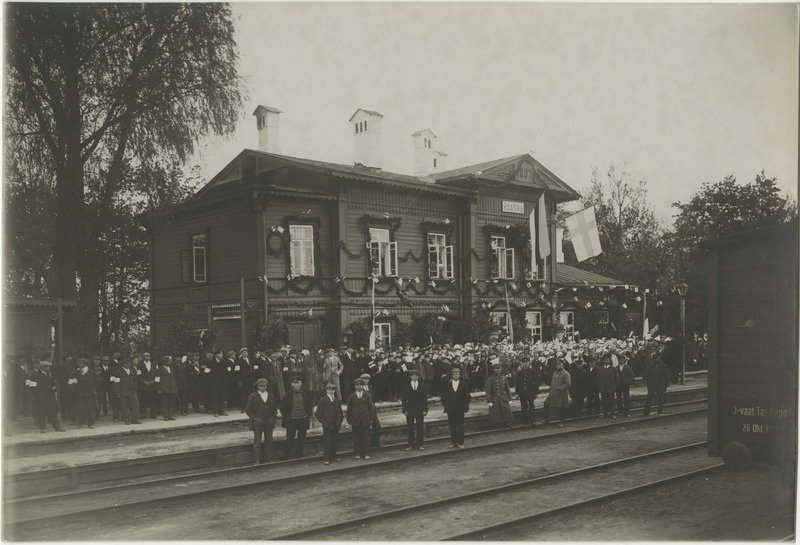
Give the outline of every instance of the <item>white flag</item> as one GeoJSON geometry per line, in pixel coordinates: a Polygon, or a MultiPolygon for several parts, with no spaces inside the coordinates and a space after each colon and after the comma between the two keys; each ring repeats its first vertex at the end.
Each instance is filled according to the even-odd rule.
{"type": "Polygon", "coordinates": [[[537,278],[537,269],[536,232],[535,213],[536,207],[533,205],[529,217],[529,228],[531,248],[531,264],[530,268],[533,278],[537,278]]]}
{"type": "Polygon", "coordinates": [[[370,350],[374,350],[376,345],[376,333],[374,329],[374,327],[369,338],[369,348],[370,350]]]}
{"type": "Polygon", "coordinates": [[[547,216],[544,192],[539,198],[539,212],[538,235],[538,245],[540,257],[543,259],[550,254],[550,247],[547,223],[547,216]]]}
{"type": "Polygon", "coordinates": [[[566,225],[570,232],[572,242],[579,262],[602,253],[602,249],[593,206],[588,208],[569,217],[565,221],[566,225]]]}

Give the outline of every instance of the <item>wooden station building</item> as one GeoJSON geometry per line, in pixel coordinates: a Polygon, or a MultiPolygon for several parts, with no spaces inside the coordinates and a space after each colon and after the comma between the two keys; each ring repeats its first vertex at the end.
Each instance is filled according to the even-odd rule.
{"type": "Polygon", "coordinates": [[[287,322],[292,347],[336,346],[349,341],[350,325],[376,315],[375,331],[384,343],[390,343],[399,324],[409,324],[416,315],[436,314],[459,340],[475,309],[491,307],[502,321],[507,309],[524,314],[533,337],[546,339],[557,309],[568,323],[572,312],[583,310],[585,301],[573,301],[573,292],[559,303],[553,301],[555,287],[609,286],[604,300],[621,282],[542,259],[532,274],[527,221],[543,195],[551,249],[556,249],[555,210],[558,204],[577,199],[579,194],[527,153],[454,169],[446,168],[447,155],[436,148],[436,135],[428,129],[412,134],[415,153],[414,175],[391,173],[381,169],[381,113],[359,109],[350,119],[355,149],[354,165],[343,165],[277,154],[279,109],[259,106],[255,111],[260,150],[244,149],[196,194],[176,208],[169,224],[157,229],[150,225],[151,277],[151,321],[156,348],[166,349],[169,326],[188,303],[218,331],[217,345],[230,348],[246,345],[250,332],[275,316],[287,322]],[[397,292],[401,291],[413,307],[404,304],[397,292]]]}

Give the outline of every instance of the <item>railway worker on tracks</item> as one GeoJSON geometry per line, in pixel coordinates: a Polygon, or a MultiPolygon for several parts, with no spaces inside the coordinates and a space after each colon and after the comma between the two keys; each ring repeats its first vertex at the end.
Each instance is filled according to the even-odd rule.
{"type": "Polygon", "coordinates": [[[660,357],[656,356],[653,360],[653,364],[650,368],[646,377],[647,383],[647,395],[643,412],[643,416],[649,416],[653,397],[655,396],[657,400],[657,413],[659,416],[663,414],[663,406],[665,402],[667,388],[669,384],[669,373],[666,365],[662,362],[660,357]]]}
{"type": "Polygon", "coordinates": [[[262,435],[264,439],[264,462],[269,463],[273,461],[272,448],[272,440],[277,414],[277,401],[274,395],[270,395],[267,389],[268,383],[267,379],[261,378],[256,382],[257,391],[250,394],[245,406],[245,412],[252,422],[253,428],[253,441],[254,465],[261,463],[262,435]]]}
{"type": "Polygon", "coordinates": [[[536,373],[531,367],[530,359],[526,357],[520,361],[520,368],[516,375],[516,393],[520,401],[523,423],[526,425],[535,425],[535,411],[534,402],[538,394],[539,386],[539,381],[536,373]]]}
{"type": "Polygon", "coordinates": [[[444,411],[448,416],[448,421],[451,440],[451,444],[449,448],[464,448],[464,418],[469,409],[471,398],[468,385],[465,380],[461,380],[461,369],[455,365],[451,369],[451,376],[449,381],[442,386],[442,390],[441,399],[444,411]]]}
{"type": "Polygon", "coordinates": [[[96,401],[96,382],[94,372],[90,372],[90,364],[88,359],[80,357],[77,361],[78,368],[68,380],[68,387],[72,389],[73,397],[75,401],[76,428],[80,429],[85,422],[89,428],[93,430],[95,421],[96,401]]]}
{"type": "Polygon", "coordinates": [[[566,409],[569,407],[569,389],[571,382],[570,374],[564,368],[563,361],[559,359],[556,362],[556,369],[550,382],[550,388],[548,396],[544,403],[544,423],[547,424],[550,420],[550,412],[551,408],[559,410],[559,422],[558,427],[563,427],[566,409]]]}
{"type": "Polygon", "coordinates": [[[330,382],[326,384],[325,393],[318,402],[315,415],[317,420],[322,424],[323,432],[323,443],[324,447],[323,460],[323,465],[328,465],[334,461],[340,461],[336,456],[337,452],[338,433],[344,418],[340,401],[335,397],[338,390],[336,384],[330,382]]]}
{"type": "Polygon", "coordinates": [[[131,360],[124,359],[121,368],[112,376],[113,380],[113,395],[119,400],[121,417],[126,425],[135,424],[140,424],[140,410],[138,396],[138,386],[139,376],[137,372],[139,361],[138,357],[131,360]]]}
{"type": "Polygon", "coordinates": [[[291,388],[280,403],[280,410],[282,417],[282,427],[286,429],[286,458],[302,458],[304,450],[304,443],[309,425],[314,403],[313,395],[306,389],[302,388],[302,376],[298,374],[291,378],[291,388]]]}
{"type": "Polygon", "coordinates": [[[29,384],[32,389],[33,395],[33,410],[35,421],[41,433],[45,433],[46,422],[50,421],[56,431],[65,431],[61,425],[58,416],[58,403],[56,397],[56,380],[51,371],[52,363],[46,360],[39,361],[39,368],[32,373],[29,384]]]}
{"type": "Polygon", "coordinates": [[[154,378],[161,407],[161,413],[164,421],[175,420],[174,416],[177,398],[178,388],[178,383],[175,371],[172,366],[172,357],[167,355],[163,357],[161,363],[156,370],[154,378]]]}
{"type": "Polygon", "coordinates": [[[513,421],[513,415],[510,404],[511,393],[508,381],[498,357],[494,356],[491,360],[493,374],[487,378],[485,385],[485,390],[487,402],[489,409],[489,420],[495,427],[500,427],[511,428],[513,421]]]}
{"type": "Polygon", "coordinates": [[[366,460],[370,458],[369,453],[370,430],[375,411],[374,405],[369,394],[364,391],[364,380],[359,378],[354,381],[355,391],[348,396],[347,402],[346,419],[352,430],[355,454],[356,459],[366,460]]]}
{"type": "Polygon", "coordinates": [[[415,368],[409,372],[410,378],[408,383],[404,385],[403,393],[401,398],[402,412],[406,417],[406,421],[408,436],[408,445],[405,451],[416,450],[424,451],[424,419],[428,411],[427,387],[421,377],[420,371],[415,368]]]}

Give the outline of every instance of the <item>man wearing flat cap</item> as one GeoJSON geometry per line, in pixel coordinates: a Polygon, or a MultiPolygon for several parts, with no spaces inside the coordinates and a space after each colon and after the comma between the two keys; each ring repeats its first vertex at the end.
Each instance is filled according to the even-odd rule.
{"type": "Polygon", "coordinates": [[[158,410],[157,403],[157,385],[155,381],[156,370],[156,366],[151,360],[151,356],[149,352],[144,352],[136,370],[137,378],[138,395],[140,406],[140,417],[143,419],[147,417],[148,411],[150,419],[156,419],[158,410]]]}
{"type": "Polygon", "coordinates": [[[442,387],[441,401],[444,408],[444,412],[448,415],[448,422],[450,430],[451,444],[450,448],[464,448],[464,418],[469,409],[471,398],[468,385],[465,380],[461,379],[461,370],[457,365],[451,368],[451,378],[442,387]]]}
{"type": "Polygon", "coordinates": [[[250,395],[245,406],[245,412],[252,421],[254,435],[253,442],[254,464],[261,464],[261,438],[264,437],[264,460],[268,463],[273,461],[272,450],[272,439],[277,413],[277,402],[274,396],[267,392],[267,379],[261,378],[256,382],[257,391],[250,395]]]}
{"type": "Polygon", "coordinates": [[[234,408],[243,409],[242,404],[242,400],[240,400],[239,369],[236,363],[236,352],[233,350],[227,350],[223,363],[226,367],[227,377],[226,398],[228,411],[234,408]]]}
{"type": "Polygon", "coordinates": [[[46,360],[39,361],[39,369],[34,371],[31,376],[29,384],[32,388],[34,401],[33,402],[34,419],[41,432],[45,433],[46,421],[50,421],[56,431],[65,431],[61,426],[58,416],[58,407],[56,397],[56,383],[51,370],[52,363],[46,360]]]}
{"type": "Polygon", "coordinates": [[[307,431],[310,425],[310,419],[313,408],[313,398],[310,392],[302,388],[302,376],[298,374],[290,379],[290,389],[280,403],[280,409],[282,417],[282,427],[286,429],[286,458],[302,458],[304,449],[304,443],[307,431]]]}
{"type": "Polygon", "coordinates": [[[374,404],[369,394],[364,391],[364,387],[365,383],[363,379],[359,378],[354,381],[355,391],[348,396],[347,403],[346,419],[352,430],[356,459],[360,459],[365,460],[370,458],[369,453],[369,433],[375,410],[374,404]]]}
{"type": "Polygon", "coordinates": [[[340,377],[343,371],[343,365],[335,350],[331,349],[327,349],[323,362],[323,380],[326,384],[331,383],[336,386],[337,394],[337,399],[341,400],[340,377]]]}
{"type": "Polygon", "coordinates": [[[253,368],[250,361],[248,349],[244,347],[239,350],[239,356],[236,362],[235,369],[238,373],[238,386],[239,388],[238,399],[240,399],[239,405],[244,407],[249,396],[253,391],[255,381],[253,368]]]}
{"type": "Polygon", "coordinates": [[[328,465],[334,461],[339,461],[336,457],[337,451],[338,433],[344,418],[340,401],[336,398],[337,386],[333,383],[327,383],[325,389],[325,394],[318,400],[316,411],[316,418],[322,425],[323,430],[324,458],[323,464],[328,465]]]}

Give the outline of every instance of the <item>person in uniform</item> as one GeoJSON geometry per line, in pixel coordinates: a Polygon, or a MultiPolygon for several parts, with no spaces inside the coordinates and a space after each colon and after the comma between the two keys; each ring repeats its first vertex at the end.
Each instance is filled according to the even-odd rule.
{"type": "Polygon", "coordinates": [[[364,380],[359,378],[354,381],[354,385],[355,391],[348,396],[346,416],[348,424],[352,427],[353,440],[356,454],[355,458],[365,460],[370,458],[369,453],[369,435],[372,421],[375,409],[374,405],[369,394],[364,391],[364,380]]]}
{"type": "Polygon", "coordinates": [[[516,375],[516,393],[519,398],[523,421],[524,425],[533,425],[535,422],[535,411],[534,402],[538,394],[539,388],[539,383],[537,374],[531,367],[530,360],[524,357],[520,363],[521,366],[516,375]]]}
{"type": "Polygon", "coordinates": [[[495,356],[491,361],[493,374],[486,379],[485,388],[486,397],[489,410],[489,420],[494,426],[501,427],[511,427],[513,420],[513,415],[510,404],[511,394],[507,378],[504,373],[499,358],[495,356]]]}
{"type": "Polygon", "coordinates": [[[569,407],[569,389],[571,382],[571,378],[569,373],[564,368],[562,359],[556,360],[556,368],[550,381],[550,391],[544,403],[544,423],[549,423],[550,413],[551,407],[559,410],[559,422],[558,427],[563,427],[566,409],[569,407]]]}
{"type": "Polygon", "coordinates": [[[314,402],[312,394],[307,390],[302,388],[302,377],[298,375],[291,378],[291,387],[281,402],[280,407],[282,418],[282,425],[286,430],[286,458],[302,458],[306,434],[309,427],[314,402]]]}
{"type": "Polygon", "coordinates": [[[421,378],[421,373],[416,369],[412,369],[409,374],[410,378],[409,382],[404,387],[401,399],[402,412],[406,417],[406,421],[408,441],[407,451],[412,450],[424,450],[424,419],[428,411],[428,393],[426,384],[421,378]]]}
{"type": "Polygon", "coordinates": [[[340,401],[335,397],[338,390],[337,384],[331,383],[326,384],[325,393],[318,402],[316,410],[316,419],[322,424],[323,432],[323,441],[324,445],[323,464],[328,466],[331,462],[340,460],[336,458],[337,450],[338,433],[344,418],[340,401]]]}
{"type": "Polygon", "coordinates": [[[458,366],[451,367],[451,377],[449,381],[442,385],[441,400],[445,412],[448,416],[448,422],[450,431],[451,443],[450,448],[464,448],[464,418],[469,409],[471,398],[467,382],[461,379],[461,370],[458,366]]]}
{"type": "Polygon", "coordinates": [[[199,359],[199,353],[195,352],[190,352],[187,359],[183,364],[183,373],[186,383],[186,389],[185,400],[182,398],[182,406],[188,412],[189,403],[195,413],[200,412],[200,402],[201,394],[200,383],[201,369],[199,359]]]}
{"type": "Polygon", "coordinates": [[[264,440],[264,450],[265,454],[264,461],[268,463],[273,461],[272,450],[272,440],[277,414],[277,401],[274,395],[270,395],[267,389],[267,379],[261,378],[256,381],[257,391],[250,394],[245,405],[245,412],[252,422],[253,426],[253,442],[254,464],[262,463],[261,455],[262,435],[264,440]]]}
{"type": "Polygon", "coordinates": [[[45,434],[46,422],[50,421],[56,431],[65,431],[61,425],[58,416],[58,405],[56,395],[57,388],[55,379],[51,371],[52,363],[46,360],[39,361],[39,369],[33,372],[30,379],[30,383],[33,393],[33,409],[35,421],[41,432],[45,434]]]}
{"type": "Polygon", "coordinates": [[[169,356],[164,356],[161,363],[157,369],[154,378],[161,407],[161,413],[164,421],[175,420],[174,415],[176,406],[178,387],[178,383],[176,375],[172,365],[172,358],[169,356]]]}

